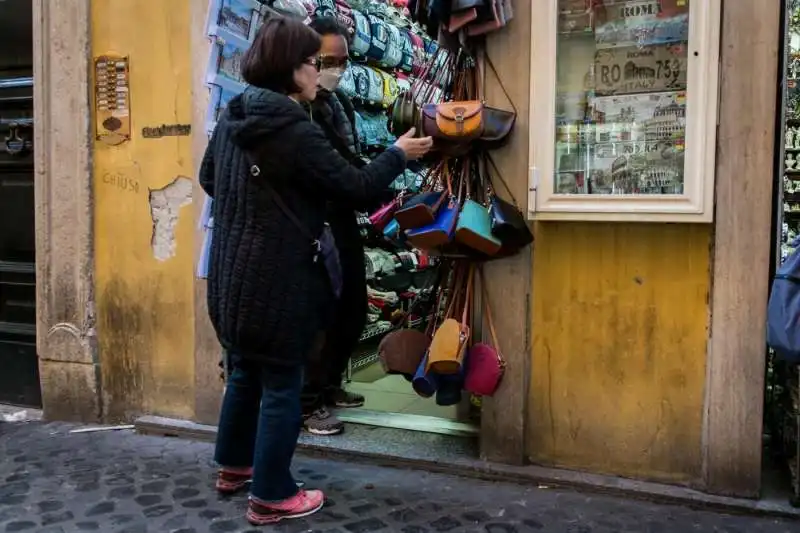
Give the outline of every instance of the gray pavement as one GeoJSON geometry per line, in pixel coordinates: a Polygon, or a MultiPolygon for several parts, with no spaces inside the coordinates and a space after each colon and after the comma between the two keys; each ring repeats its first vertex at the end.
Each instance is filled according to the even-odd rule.
{"type": "Polygon", "coordinates": [[[202,533],[276,531],[291,533],[450,532],[522,533],[527,532],[573,533],[650,532],[800,533],[800,521],[730,515],[539,487],[477,481],[429,473],[299,457],[295,464],[297,475],[311,487],[325,489],[329,501],[323,511],[305,520],[289,521],[272,528],[253,528],[243,519],[246,495],[222,499],[213,489],[212,444],[138,435],[128,431],[70,434],[74,426],[59,423],[0,423],[0,532],[64,533],[94,531],[105,533],[202,533]]]}

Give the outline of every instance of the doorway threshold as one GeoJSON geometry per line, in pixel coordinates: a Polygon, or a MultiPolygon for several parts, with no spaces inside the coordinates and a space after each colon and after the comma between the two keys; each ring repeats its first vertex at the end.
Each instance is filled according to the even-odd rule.
{"type": "MultiPolygon", "coordinates": [[[[298,445],[298,452],[303,455],[318,456],[336,460],[356,461],[398,468],[415,469],[458,476],[531,485],[553,489],[570,489],[590,493],[608,494],[703,509],[711,509],[735,513],[800,518],[800,509],[793,508],[786,499],[767,499],[755,500],[711,495],[692,488],[540,466],[515,466],[489,462],[479,458],[478,439],[349,423],[343,435],[323,437],[302,433],[298,445]]],[[[186,421],[153,416],[143,416],[135,421],[137,433],[209,441],[216,439],[217,427],[186,421]]]]}
{"type": "Polygon", "coordinates": [[[404,430],[462,437],[478,437],[480,428],[476,425],[437,417],[402,413],[397,413],[360,409],[341,409],[334,412],[341,421],[348,423],[404,430]]]}

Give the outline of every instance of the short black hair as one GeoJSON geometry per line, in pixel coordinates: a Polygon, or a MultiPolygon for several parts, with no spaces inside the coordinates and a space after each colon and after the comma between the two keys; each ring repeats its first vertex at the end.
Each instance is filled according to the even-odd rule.
{"type": "Polygon", "coordinates": [[[313,19],[309,26],[312,29],[321,36],[334,35],[343,37],[347,40],[349,36],[347,32],[341,24],[333,17],[319,17],[313,19]]]}
{"type": "Polygon", "coordinates": [[[321,37],[301,21],[281,16],[273,16],[266,20],[257,33],[252,44],[243,56],[241,73],[244,81],[253,86],[285,94],[300,92],[294,81],[294,72],[310,58],[318,54],[321,47],[321,37]]]}

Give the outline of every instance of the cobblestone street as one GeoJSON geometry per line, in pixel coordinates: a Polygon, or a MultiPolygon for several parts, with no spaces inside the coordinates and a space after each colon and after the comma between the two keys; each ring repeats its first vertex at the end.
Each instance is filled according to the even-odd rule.
{"type": "Polygon", "coordinates": [[[410,533],[435,532],[485,532],[492,533],[533,532],[567,533],[636,532],[724,532],[771,533],[800,531],[800,523],[771,518],[744,517],[538,487],[476,481],[420,472],[298,457],[295,467],[300,480],[325,490],[329,500],[324,510],[306,520],[288,521],[274,528],[252,528],[243,519],[246,497],[220,498],[212,488],[214,469],[211,444],[136,435],[129,431],[70,434],[73,426],[62,424],[0,423],[0,532],[65,533],[83,531],[110,533],[174,532],[178,533],[282,531],[286,532],[365,533],[375,531],[410,533]]]}

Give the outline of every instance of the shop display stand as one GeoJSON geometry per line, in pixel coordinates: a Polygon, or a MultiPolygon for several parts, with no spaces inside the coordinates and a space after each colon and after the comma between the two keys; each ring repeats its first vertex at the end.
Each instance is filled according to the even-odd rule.
{"type": "MultiPolygon", "coordinates": [[[[788,1],[787,6],[785,26],[783,89],[781,107],[782,123],[777,140],[779,146],[777,166],[781,178],[776,189],[776,220],[778,230],[776,252],[776,266],[780,265],[794,250],[792,246],[800,236],[800,2],[788,1]]],[[[797,365],[790,365],[777,359],[774,352],[770,349],[768,355],[765,398],[765,431],[768,437],[768,450],[786,465],[792,488],[792,504],[800,507],[800,372],[797,365]]]]}

